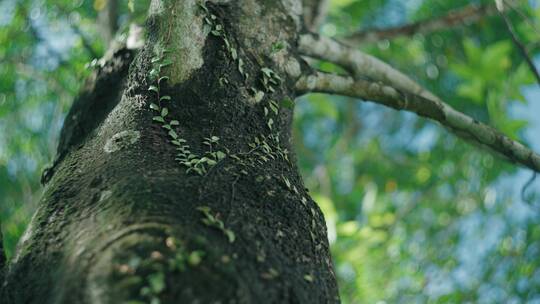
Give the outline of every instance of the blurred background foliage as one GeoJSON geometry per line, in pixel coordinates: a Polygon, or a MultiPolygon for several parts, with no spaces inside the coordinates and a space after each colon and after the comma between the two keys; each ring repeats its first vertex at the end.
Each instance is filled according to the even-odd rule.
{"type": "MultiPolygon", "coordinates": [[[[343,303],[540,303],[540,177],[524,189],[532,173],[509,164],[457,139],[440,127],[408,113],[399,112],[349,98],[314,94],[302,98],[297,102],[294,135],[301,170],[308,188],[325,213],[343,303]]],[[[38,203],[41,191],[39,177],[44,166],[52,161],[63,119],[88,72],[89,62],[103,55],[105,48],[96,19],[107,0],[3,0],[0,4],[0,216],[9,256],[13,254],[16,244],[38,203]]],[[[494,15],[471,24],[427,34],[379,41],[358,46],[412,76],[456,108],[496,127],[540,152],[540,89],[511,40],[501,18],[494,15]]],[[[445,15],[451,10],[473,3],[492,3],[487,1],[442,0],[332,0],[328,18],[321,28],[323,35],[339,37],[361,29],[385,28],[445,15]]],[[[540,1],[519,0],[508,14],[522,41],[540,63],[540,1]]],[[[143,22],[148,1],[119,1],[119,27],[122,34],[132,21],[143,22]]],[[[331,63],[319,62],[321,69],[340,72],[331,63]]]]}

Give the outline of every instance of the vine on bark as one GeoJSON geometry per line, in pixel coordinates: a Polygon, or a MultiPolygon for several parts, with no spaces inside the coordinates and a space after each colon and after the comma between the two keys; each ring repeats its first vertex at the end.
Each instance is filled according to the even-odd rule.
{"type": "Polygon", "coordinates": [[[203,207],[199,207],[196,209],[204,214],[204,219],[203,217],[202,222],[206,225],[210,227],[213,227],[222,231],[225,236],[227,236],[229,243],[233,243],[235,241],[236,237],[233,231],[225,227],[224,222],[219,219],[217,215],[215,216],[211,214],[211,208],[206,206],[201,206],[203,207]]]}
{"type": "Polygon", "coordinates": [[[223,151],[213,151],[214,146],[219,143],[219,137],[215,136],[210,136],[203,141],[203,144],[209,146],[210,150],[206,152],[201,156],[190,151],[190,147],[185,139],[179,137],[174,128],[180,125],[179,121],[168,117],[169,113],[169,109],[161,104],[167,102],[171,102],[171,96],[167,95],[161,95],[161,85],[170,78],[167,76],[161,76],[161,70],[173,63],[165,57],[170,51],[162,47],[158,44],[154,49],[154,55],[151,60],[153,67],[149,74],[150,79],[153,84],[148,87],[148,90],[156,95],[157,99],[157,103],[151,102],[149,108],[159,113],[152,119],[161,124],[163,128],[167,130],[167,133],[170,138],[170,143],[176,146],[177,153],[175,159],[179,163],[187,168],[186,173],[195,172],[200,175],[205,174],[209,169],[227,156],[223,151]]]}

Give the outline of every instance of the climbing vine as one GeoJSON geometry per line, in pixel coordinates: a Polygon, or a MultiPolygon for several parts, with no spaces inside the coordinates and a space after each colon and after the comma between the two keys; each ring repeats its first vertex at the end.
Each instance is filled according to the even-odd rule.
{"type": "Polygon", "coordinates": [[[229,242],[232,243],[234,242],[236,238],[234,232],[231,230],[225,227],[224,223],[221,221],[217,215],[216,216],[211,213],[211,208],[206,206],[202,206],[197,208],[198,211],[202,212],[204,216],[202,220],[201,221],[206,225],[217,229],[221,231],[227,237],[229,242]]]}
{"type": "MultiPolygon", "coordinates": [[[[204,139],[203,144],[209,148],[201,155],[194,153],[186,139],[180,137],[176,129],[181,124],[178,120],[170,118],[168,104],[172,102],[171,96],[162,94],[162,87],[170,78],[161,74],[162,70],[172,64],[167,55],[170,51],[158,43],[154,48],[151,60],[152,68],[149,73],[150,84],[148,89],[155,97],[155,101],[150,103],[150,109],[156,112],[152,119],[166,130],[171,144],[176,147],[176,154],[175,159],[178,163],[186,168],[186,173],[194,172],[200,175],[206,174],[209,170],[228,155],[217,148],[220,138],[216,136],[210,136],[204,139]]],[[[215,36],[221,38],[229,55],[235,63],[239,72],[246,82],[249,78],[249,74],[244,70],[244,61],[240,57],[236,48],[232,45],[227,33],[216,15],[211,13],[205,4],[201,2],[199,5],[205,14],[204,22],[211,27],[210,33],[215,36]]],[[[272,134],[267,137],[262,135],[260,139],[255,137],[255,143],[250,144],[253,152],[264,162],[279,156],[288,161],[288,150],[280,148],[279,139],[279,134],[272,134]]],[[[281,77],[268,67],[262,67],[260,81],[264,91],[259,90],[251,86],[249,88],[255,98],[256,102],[260,102],[266,94],[271,94],[275,92],[275,87],[281,83],[281,77]]],[[[274,100],[268,99],[267,103],[263,108],[266,125],[271,132],[279,113],[280,104],[274,100]]],[[[228,83],[227,78],[221,78],[220,83],[228,83]]],[[[230,155],[234,158],[239,158],[238,155],[230,155]]],[[[168,36],[164,44],[169,40],[168,36]]]]}
{"type": "Polygon", "coordinates": [[[175,146],[177,151],[175,159],[178,163],[186,168],[186,173],[194,172],[200,175],[207,173],[208,169],[213,166],[226,157],[224,152],[218,150],[214,151],[219,141],[219,137],[213,136],[204,139],[203,144],[209,147],[209,151],[205,152],[202,156],[192,152],[190,147],[185,139],[181,138],[174,128],[180,125],[180,121],[169,118],[169,109],[166,104],[172,102],[171,96],[162,94],[162,85],[170,78],[167,76],[162,76],[162,69],[172,64],[172,63],[166,56],[170,51],[159,44],[154,49],[154,56],[151,58],[152,68],[149,73],[150,84],[147,90],[156,96],[156,102],[150,102],[150,109],[158,113],[152,119],[161,125],[167,132],[171,143],[175,146]]]}

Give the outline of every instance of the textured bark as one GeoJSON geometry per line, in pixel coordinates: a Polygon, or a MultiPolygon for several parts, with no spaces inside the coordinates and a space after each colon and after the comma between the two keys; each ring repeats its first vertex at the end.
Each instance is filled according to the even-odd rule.
{"type": "Polygon", "coordinates": [[[272,100],[294,99],[294,80],[286,75],[298,75],[300,67],[295,48],[302,9],[300,1],[287,0],[279,1],[245,0],[207,2],[207,13],[193,0],[152,2],[148,24],[148,42],[137,54],[124,48],[113,52],[108,61],[98,67],[67,117],[56,162],[44,175],[46,188],[38,209],[11,262],[1,291],[3,303],[121,303],[131,301],[149,302],[153,297],[167,303],[331,303],[339,301],[323,216],[303,185],[290,144],[292,109],[281,106],[277,114],[268,110],[272,100]],[[206,137],[217,136],[221,139],[215,148],[226,152],[226,157],[202,175],[186,172],[186,168],[175,160],[175,148],[162,125],[151,121],[155,113],[148,107],[157,98],[148,88],[154,48],[161,43],[171,49],[172,64],[163,70],[171,79],[161,87],[162,94],[171,96],[168,116],[180,121],[174,130],[189,143],[192,152],[202,154],[209,149],[203,142],[206,137]],[[214,14],[243,63],[239,70],[239,60],[232,57],[222,38],[209,34],[211,28],[203,20],[214,14]],[[284,80],[274,86],[275,92],[267,91],[262,84],[264,67],[270,68],[284,80]],[[279,51],[272,47],[277,43],[285,47],[279,51]],[[270,147],[265,149],[260,141],[266,141],[270,147]],[[214,221],[209,224],[208,219],[209,213],[214,221]]]}

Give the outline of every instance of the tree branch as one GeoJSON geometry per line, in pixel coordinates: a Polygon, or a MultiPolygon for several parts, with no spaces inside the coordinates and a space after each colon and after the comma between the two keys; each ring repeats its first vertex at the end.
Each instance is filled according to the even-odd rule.
{"type": "Polygon", "coordinates": [[[357,32],[347,36],[343,40],[350,44],[358,45],[362,43],[371,43],[386,39],[391,39],[402,36],[412,36],[416,34],[426,34],[459,26],[466,24],[477,22],[487,16],[494,14],[496,11],[494,5],[479,5],[471,4],[455,10],[450,11],[447,15],[429,19],[408,24],[401,26],[382,29],[370,29],[357,32]]]}
{"type": "Polygon", "coordinates": [[[310,31],[316,31],[323,22],[326,17],[328,11],[328,7],[329,1],[327,0],[303,0],[303,11],[304,23],[310,31]]]}
{"type": "Polygon", "coordinates": [[[514,28],[511,22],[505,13],[504,8],[504,1],[497,1],[497,10],[499,11],[500,15],[504,21],[506,28],[509,33],[514,44],[516,46],[524,60],[525,60],[529,68],[535,77],[538,84],[540,85],[540,74],[537,69],[535,65],[524,44],[520,41],[514,28]]]}
{"type": "Polygon", "coordinates": [[[99,12],[98,17],[98,23],[101,29],[102,37],[104,41],[106,46],[110,45],[111,41],[113,40],[116,33],[118,29],[118,0],[110,0],[106,2],[105,7],[99,12]]]}
{"type": "Polygon", "coordinates": [[[299,93],[317,92],[343,95],[371,101],[399,110],[406,110],[438,122],[459,137],[487,149],[497,155],[502,156],[510,161],[526,167],[536,172],[540,172],[540,156],[520,143],[509,138],[495,129],[472,118],[454,109],[440,100],[428,98],[417,94],[399,90],[395,88],[381,83],[344,76],[315,72],[315,73],[301,77],[296,84],[296,88],[299,93]]]}
{"type": "Polygon", "coordinates": [[[406,91],[432,99],[438,99],[435,96],[404,74],[398,71],[386,63],[372,56],[342,44],[330,38],[313,34],[305,34],[300,36],[299,43],[299,50],[301,54],[312,57],[332,62],[343,67],[351,73],[356,79],[365,78],[381,81],[400,90],[406,91]]]}

